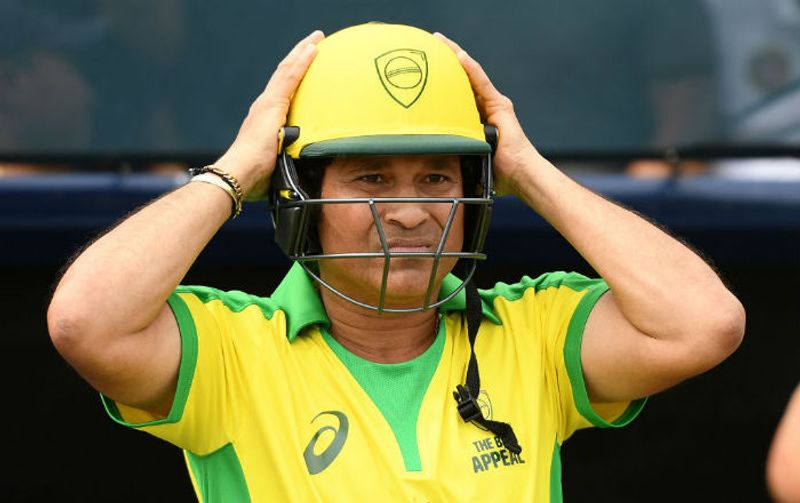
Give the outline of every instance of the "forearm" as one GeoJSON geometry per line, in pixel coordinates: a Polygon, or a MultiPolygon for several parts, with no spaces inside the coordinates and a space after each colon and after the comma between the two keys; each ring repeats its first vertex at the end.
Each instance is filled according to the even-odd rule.
{"type": "Polygon", "coordinates": [[[524,167],[515,171],[515,176],[511,183],[513,192],[541,215],[569,241],[572,245],[609,284],[621,311],[627,320],[639,330],[652,337],[666,339],[699,333],[708,324],[720,325],[728,322],[714,317],[721,307],[736,310],[741,306],[709,266],[691,250],[636,214],[606,200],[576,183],[531,149],[524,167]]]}
{"type": "Polygon", "coordinates": [[[206,183],[191,183],[155,201],[129,217],[86,249],[71,265],[58,285],[51,305],[59,307],[63,317],[71,324],[80,324],[85,330],[90,319],[92,331],[105,333],[132,334],[144,329],[155,319],[170,294],[181,280],[204,247],[231,214],[231,199],[222,189],[206,183]]]}

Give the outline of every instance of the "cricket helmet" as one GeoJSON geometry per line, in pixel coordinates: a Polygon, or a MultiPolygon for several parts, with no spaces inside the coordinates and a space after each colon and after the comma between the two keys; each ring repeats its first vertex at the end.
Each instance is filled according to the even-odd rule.
{"type": "Polygon", "coordinates": [[[366,23],[338,31],[318,43],[316,56],[292,98],[269,194],[276,241],[289,258],[298,262],[320,283],[338,295],[366,308],[389,312],[411,312],[437,307],[456,295],[460,289],[440,300],[432,290],[439,261],[443,257],[456,257],[466,262],[464,283],[474,274],[476,260],[484,259],[483,247],[491,216],[492,194],[491,157],[497,134],[494,126],[482,124],[469,80],[454,52],[438,38],[423,30],[405,25],[366,23]],[[467,176],[464,197],[444,199],[436,202],[450,204],[452,210],[436,252],[390,252],[383,234],[375,205],[385,202],[417,204],[434,202],[426,198],[376,198],[322,199],[301,184],[304,160],[345,156],[367,156],[372,155],[459,155],[464,163],[475,165],[474,176],[467,176]],[[360,203],[370,205],[383,247],[383,252],[327,254],[318,247],[314,217],[321,204],[360,203]],[[368,257],[385,259],[385,268],[380,300],[377,305],[366,304],[349,297],[321,279],[315,263],[321,260],[368,257]],[[419,308],[393,309],[383,307],[390,260],[402,256],[418,256],[432,258],[431,278],[425,300],[419,308]],[[444,252],[443,246],[458,206],[465,208],[465,241],[461,252],[444,252]]]}

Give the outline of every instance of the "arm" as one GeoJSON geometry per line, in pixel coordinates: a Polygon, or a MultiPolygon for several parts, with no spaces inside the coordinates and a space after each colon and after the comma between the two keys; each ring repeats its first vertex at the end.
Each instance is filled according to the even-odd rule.
{"type": "Polygon", "coordinates": [[[800,386],[798,386],[788,404],[772,442],[767,461],[767,481],[770,492],[777,502],[786,503],[800,502],[800,386]]]}
{"type": "MultiPolygon", "coordinates": [[[[52,341],[60,353],[94,388],[117,401],[165,416],[172,404],[180,360],[180,336],[177,324],[166,301],[210,239],[231,215],[231,199],[222,189],[205,183],[190,183],[159,199],[132,215],[81,253],[68,269],[57,286],[48,311],[48,326],[52,341]]],[[[269,179],[276,157],[278,131],[285,121],[290,98],[315,54],[315,45],[323,36],[316,31],[299,43],[279,65],[262,94],[255,100],[233,144],[215,164],[237,178],[246,194],[269,179]]]]}
{"type": "Polygon", "coordinates": [[[581,352],[582,364],[590,399],[597,402],[629,401],[664,389],[714,366],[728,356],[740,343],[744,328],[744,311],[740,303],[705,262],[689,249],[637,215],[610,202],[577,184],[541,156],[526,137],[515,116],[511,101],[496,90],[479,64],[452,42],[443,38],[455,51],[470,77],[483,118],[499,128],[500,139],[495,157],[495,170],[498,191],[519,197],[558,230],[608,283],[611,289],[595,306],[585,328],[581,352]]]}

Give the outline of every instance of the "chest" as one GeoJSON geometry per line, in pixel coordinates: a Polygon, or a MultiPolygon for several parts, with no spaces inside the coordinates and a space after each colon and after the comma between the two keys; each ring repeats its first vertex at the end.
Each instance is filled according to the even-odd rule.
{"type": "Polygon", "coordinates": [[[272,364],[269,373],[247,387],[252,396],[239,398],[252,402],[254,409],[240,425],[233,441],[254,500],[271,499],[304,501],[349,499],[354,501],[384,499],[391,501],[472,501],[484,498],[539,501],[549,498],[558,457],[557,439],[558,405],[536,355],[519,355],[514,348],[484,347],[480,354],[482,383],[479,402],[485,417],[511,423],[524,450],[519,456],[508,451],[497,436],[459,418],[452,392],[463,382],[469,355],[468,348],[452,337],[446,339],[440,359],[419,403],[394,403],[394,417],[370,395],[322,339],[313,337],[293,346],[291,352],[272,364]],[[398,424],[397,411],[408,416],[398,424]]]}

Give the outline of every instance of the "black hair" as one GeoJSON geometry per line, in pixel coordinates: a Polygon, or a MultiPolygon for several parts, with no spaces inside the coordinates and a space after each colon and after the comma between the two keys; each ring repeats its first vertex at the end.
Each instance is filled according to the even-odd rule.
{"type": "Polygon", "coordinates": [[[317,157],[313,158],[304,158],[293,160],[300,186],[309,198],[315,199],[320,198],[322,181],[324,176],[325,170],[335,159],[334,157],[317,157]]]}

